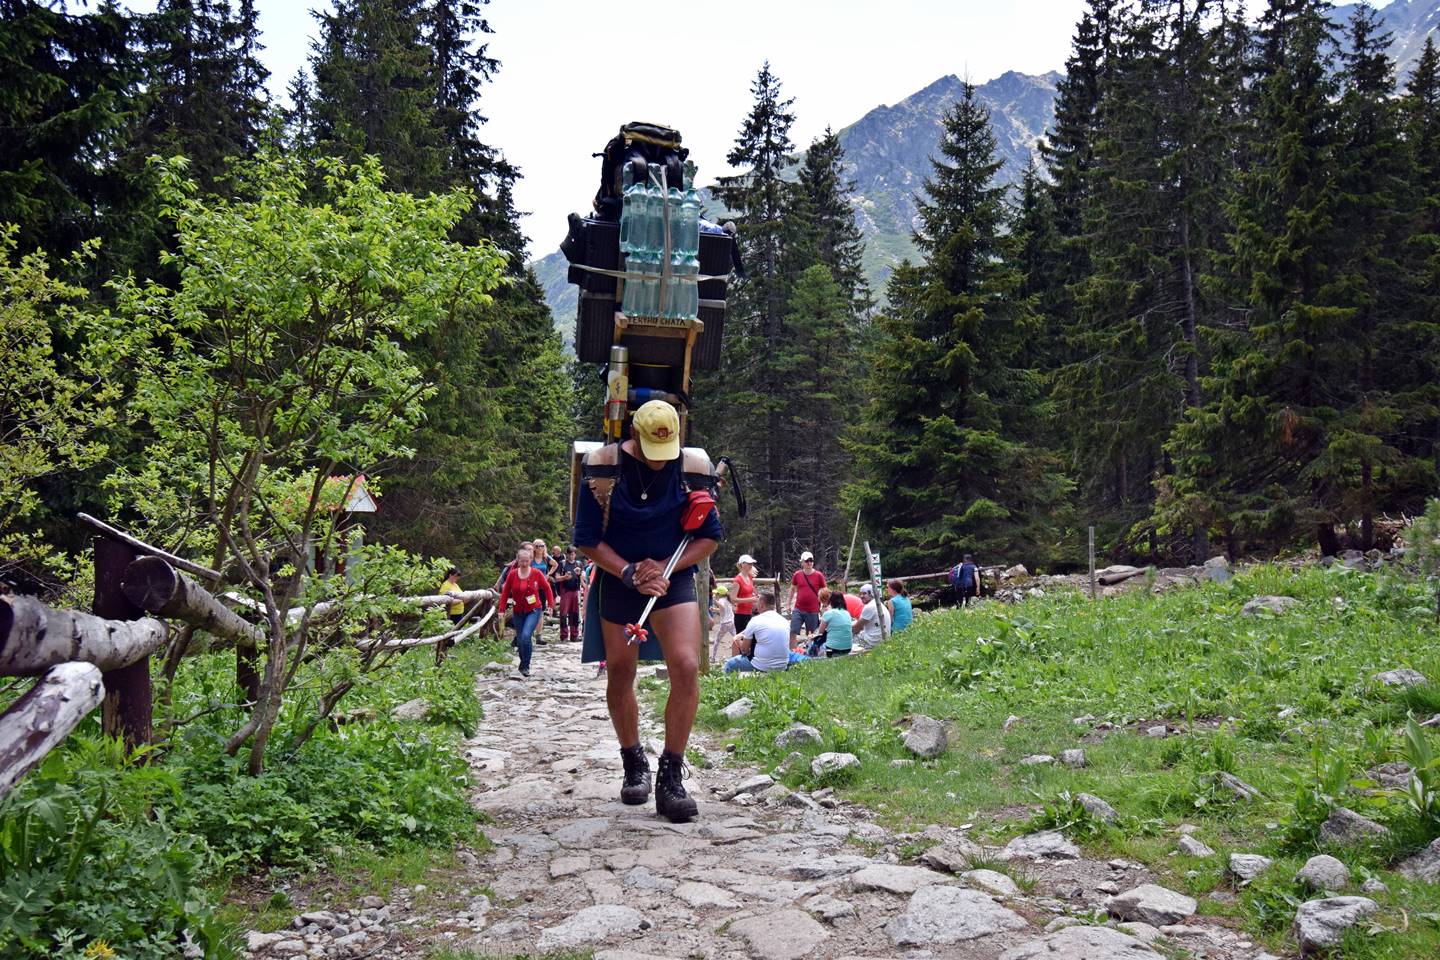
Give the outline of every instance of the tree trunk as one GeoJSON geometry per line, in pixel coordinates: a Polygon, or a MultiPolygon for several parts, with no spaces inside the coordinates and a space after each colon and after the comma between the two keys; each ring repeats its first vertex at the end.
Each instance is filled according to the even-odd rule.
{"type": "MultiPolygon", "coordinates": [[[[102,675],[104,687],[102,730],[107,736],[123,738],[127,751],[153,742],[153,692],[148,654],[133,663],[107,670],[102,675]]],[[[137,556],[137,548],[128,543],[104,537],[98,537],[93,540],[95,592],[92,610],[96,615],[117,620],[137,620],[145,611],[132,602],[122,589],[123,574],[137,556]]]]}
{"type": "Polygon", "coordinates": [[[198,629],[253,650],[264,642],[265,635],[261,628],[243,619],[200,585],[159,557],[143,557],[128,565],[124,573],[121,588],[128,599],[139,609],[165,617],[179,619],[198,629]]]}
{"type": "Polygon", "coordinates": [[[103,700],[104,690],[100,670],[92,664],[72,662],[57,665],[49,669],[33,688],[12,704],[0,718],[0,800],[4,797],[21,777],[35,766],[77,726],[103,700]]]}
{"type": "Polygon", "coordinates": [[[107,670],[128,666],[147,657],[165,644],[168,635],[166,623],[149,617],[131,621],[115,621],[76,611],[53,609],[28,596],[0,597],[0,676],[40,676],[52,667],[67,662],[86,662],[107,670]]]}

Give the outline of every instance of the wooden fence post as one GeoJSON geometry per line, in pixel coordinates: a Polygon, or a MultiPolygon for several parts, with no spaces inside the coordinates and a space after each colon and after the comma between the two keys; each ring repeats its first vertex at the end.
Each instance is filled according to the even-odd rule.
{"type": "Polygon", "coordinates": [[[1094,601],[1097,597],[1097,587],[1095,561],[1095,527],[1091,524],[1088,528],[1088,562],[1090,593],[1090,598],[1094,601]]]}
{"type": "MultiPolygon", "coordinates": [[[[102,704],[102,729],[106,735],[123,737],[127,751],[153,743],[152,718],[153,704],[149,656],[131,665],[104,672],[102,676],[105,692],[102,704]]],[[[105,537],[96,537],[93,541],[95,572],[95,594],[91,612],[106,619],[133,620],[141,618],[145,612],[133,604],[121,588],[125,570],[140,556],[133,546],[105,537]]]]}

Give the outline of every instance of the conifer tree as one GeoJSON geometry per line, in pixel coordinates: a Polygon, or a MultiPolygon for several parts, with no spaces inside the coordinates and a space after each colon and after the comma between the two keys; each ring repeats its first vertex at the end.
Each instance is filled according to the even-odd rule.
{"type": "Polygon", "coordinates": [[[850,446],[865,472],[849,489],[850,499],[863,510],[869,528],[886,531],[893,562],[903,567],[944,562],[961,548],[991,554],[1018,549],[1043,562],[1054,556],[1068,483],[1052,455],[1021,438],[1037,435],[1031,419],[1038,393],[1038,377],[1014,364],[1032,330],[1032,317],[1018,294],[1021,278],[1004,259],[1004,189],[993,182],[1000,165],[987,111],[977,102],[973,85],[966,84],[964,95],[946,112],[939,152],[918,202],[920,226],[914,241],[926,257],[921,264],[902,263],[888,287],[889,308],[878,319],[879,335],[866,420],[850,446]]]}
{"type": "Polygon", "coordinates": [[[793,207],[788,215],[796,227],[788,259],[796,266],[795,275],[815,263],[824,265],[852,302],[852,312],[857,320],[868,312],[873,302],[863,268],[864,244],[850,199],[855,183],[845,178],[844,151],[837,135],[827,127],[824,134],[810,144],[798,174],[793,207]]]}

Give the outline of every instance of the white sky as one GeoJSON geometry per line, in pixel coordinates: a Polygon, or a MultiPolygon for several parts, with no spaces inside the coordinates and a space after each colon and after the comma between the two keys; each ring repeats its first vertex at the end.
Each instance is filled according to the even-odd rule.
{"type": "MultiPolygon", "coordinates": [[[[587,211],[598,182],[598,161],[592,157],[626,120],[649,120],[678,127],[706,185],[729,170],[724,160],[751,102],[750,83],[766,58],[794,101],[793,139],[802,148],[828,125],[843,128],[877,105],[894,103],[950,72],[982,83],[1011,69],[1034,74],[1062,68],[1084,0],[714,0],[702,3],[684,0],[649,7],[611,0],[492,0],[488,7],[490,50],[503,68],[483,92],[480,109],[489,119],[485,137],[522,169],[516,195],[533,258],[553,251],[564,235],[566,213],[587,211]]],[[[329,0],[257,0],[272,94],[281,99],[289,81],[306,62],[317,24],[309,12],[329,0]]],[[[153,10],[155,0],[130,0],[135,10],[153,10]]]]}

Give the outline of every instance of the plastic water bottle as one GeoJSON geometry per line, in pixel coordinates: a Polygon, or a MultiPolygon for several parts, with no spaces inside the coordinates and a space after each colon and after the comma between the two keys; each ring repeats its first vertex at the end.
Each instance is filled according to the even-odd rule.
{"type": "Polygon", "coordinates": [[[644,212],[643,203],[643,184],[634,184],[632,164],[625,164],[622,173],[622,210],[620,226],[620,249],[627,254],[637,248],[636,239],[644,236],[643,224],[644,212]]]}
{"type": "Polygon", "coordinates": [[[656,317],[658,313],[660,274],[660,265],[659,254],[647,252],[644,256],[642,267],[645,276],[642,282],[643,288],[639,317],[656,317]]]}
{"type": "Polygon", "coordinates": [[[693,162],[687,161],[685,165],[685,187],[680,204],[678,221],[677,237],[674,241],[677,250],[682,257],[694,257],[698,255],[698,236],[701,204],[694,183],[695,166],[693,162]]]}
{"type": "MultiPolygon", "coordinates": [[[[643,281],[638,277],[627,277],[625,281],[622,302],[622,311],[628,316],[638,316],[643,290],[643,281]]],[[[627,273],[635,273],[639,272],[642,257],[639,253],[629,252],[623,259],[624,268],[627,273]]]]}

